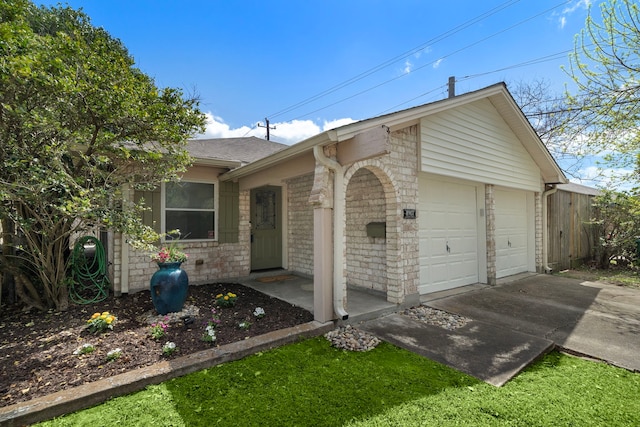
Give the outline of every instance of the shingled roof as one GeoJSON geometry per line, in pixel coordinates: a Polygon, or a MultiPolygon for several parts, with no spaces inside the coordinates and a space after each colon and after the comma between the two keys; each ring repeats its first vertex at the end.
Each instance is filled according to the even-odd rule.
{"type": "Polygon", "coordinates": [[[229,138],[199,139],[189,140],[186,147],[190,155],[197,160],[205,160],[214,161],[216,160],[238,162],[242,165],[250,163],[279,151],[289,146],[255,137],[241,137],[239,138],[229,138]]]}

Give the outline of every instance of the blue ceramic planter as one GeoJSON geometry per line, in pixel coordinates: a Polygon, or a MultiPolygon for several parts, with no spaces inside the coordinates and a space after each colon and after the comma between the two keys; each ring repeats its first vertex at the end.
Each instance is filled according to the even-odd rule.
{"type": "Polygon", "coordinates": [[[178,312],[182,310],[187,295],[188,287],[188,276],[186,272],[180,268],[181,262],[174,262],[172,263],[158,263],[159,270],[155,272],[151,278],[150,285],[150,290],[153,304],[157,312],[162,315],[172,312],[178,312]]]}

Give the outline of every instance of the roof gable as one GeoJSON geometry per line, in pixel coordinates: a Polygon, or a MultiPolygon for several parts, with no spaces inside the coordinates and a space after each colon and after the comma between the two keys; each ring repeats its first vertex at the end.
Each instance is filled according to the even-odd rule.
{"type": "Polygon", "coordinates": [[[450,110],[487,98],[493,105],[506,124],[520,141],[539,169],[545,183],[551,184],[568,182],[566,177],[532,127],[503,83],[499,83],[482,89],[431,103],[345,125],[322,133],[307,139],[265,158],[226,174],[224,179],[230,179],[248,175],[271,166],[285,160],[294,158],[313,149],[315,145],[323,146],[348,140],[364,132],[384,125],[392,131],[420,123],[421,119],[431,115],[450,110]]]}

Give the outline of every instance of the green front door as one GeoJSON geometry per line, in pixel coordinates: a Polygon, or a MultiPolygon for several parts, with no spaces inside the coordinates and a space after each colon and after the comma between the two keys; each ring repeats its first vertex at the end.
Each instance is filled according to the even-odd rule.
{"type": "Polygon", "coordinates": [[[251,269],[255,271],[282,267],[282,222],[281,187],[267,186],[251,190],[251,204],[250,208],[251,220],[251,269]]]}

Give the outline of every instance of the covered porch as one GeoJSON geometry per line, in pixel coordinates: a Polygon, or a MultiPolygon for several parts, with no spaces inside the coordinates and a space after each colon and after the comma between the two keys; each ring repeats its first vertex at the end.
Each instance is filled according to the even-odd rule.
{"type": "MultiPolygon", "coordinates": [[[[307,310],[312,313],[314,312],[314,289],[313,278],[283,270],[272,271],[253,274],[237,281],[243,285],[307,310]]],[[[347,287],[348,301],[349,322],[357,322],[372,319],[384,314],[397,311],[400,306],[387,301],[385,293],[368,290],[353,286],[347,287]]]]}

